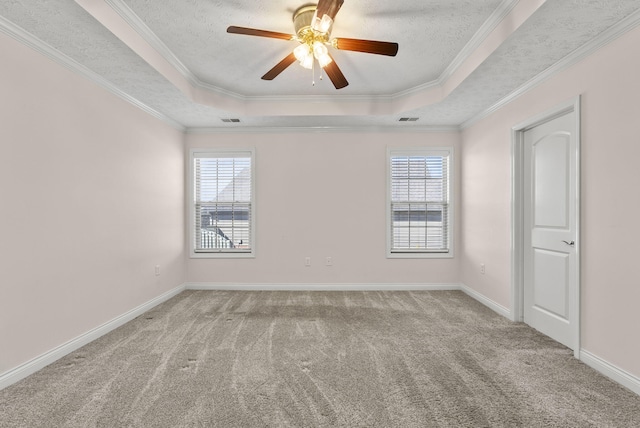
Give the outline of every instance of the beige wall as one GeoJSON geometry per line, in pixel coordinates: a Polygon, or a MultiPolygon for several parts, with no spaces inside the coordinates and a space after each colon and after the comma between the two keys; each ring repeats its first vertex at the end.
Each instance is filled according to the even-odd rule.
{"type": "Polygon", "coordinates": [[[640,208],[637,185],[640,181],[638,162],[640,158],[640,140],[637,123],[640,116],[640,105],[637,99],[640,94],[640,56],[632,54],[640,44],[640,28],[636,28],[576,65],[554,77],[463,132],[462,183],[462,224],[461,279],[463,283],[506,307],[510,307],[510,129],[517,124],[577,95],[582,95],[582,183],[581,208],[582,212],[581,245],[582,256],[581,285],[582,348],[636,376],[640,376],[640,343],[638,339],[640,283],[636,269],[640,236],[640,223],[637,219],[640,208]],[[486,275],[479,275],[479,263],[486,263],[486,275]]]}
{"type": "Polygon", "coordinates": [[[3,55],[0,76],[0,374],[48,351],[84,333],[181,284],[184,276],[183,175],[184,164],[182,134],[72,72],[0,33],[0,51],[3,55]],[[154,271],[155,264],[161,265],[161,275],[156,277],[154,271]]]}
{"type": "Polygon", "coordinates": [[[459,133],[410,133],[324,132],[311,131],[303,133],[263,133],[190,135],[186,137],[187,149],[211,147],[256,147],[256,190],[257,196],[256,259],[187,259],[187,282],[263,284],[458,284],[458,259],[386,259],[386,165],[387,147],[452,146],[458,160],[459,148],[459,133]],[[333,257],[333,267],[324,266],[326,256],[333,257]],[[312,258],[312,267],[303,266],[306,255],[312,258]]]}

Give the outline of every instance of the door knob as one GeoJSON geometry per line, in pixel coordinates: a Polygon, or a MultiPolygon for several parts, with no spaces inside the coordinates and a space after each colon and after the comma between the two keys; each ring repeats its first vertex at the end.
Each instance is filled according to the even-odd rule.
{"type": "Polygon", "coordinates": [[[575,245],[575,241],[573,241],[573,240],[569,242],[565,240],[562,240],[562,242],[564,242],[566,244],[570,246],[574,246],[575,245]]]}

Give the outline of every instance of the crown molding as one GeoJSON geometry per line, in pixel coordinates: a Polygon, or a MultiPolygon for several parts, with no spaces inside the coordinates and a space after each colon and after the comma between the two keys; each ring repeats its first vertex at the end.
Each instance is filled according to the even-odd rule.
{"type": "Polygon", "coordinates": [[[196,84],[198,81],[197,77],[191,72],[189,68],[180,61],[175,55],[126,4],[119,0],[103,0],[110,7],[132,28],[139,34],[177,70],[182,74],[185,79],[189,80],[191,84],[196,84]]]}
{"type": "MultiPolygon", "coordinates": [[[[178,72],[191,85],[195,88],[226,96],[241,102],[293,102],[300,101],[302,97],[307,102],[322,102],[335,101],[337,96],[343,102],[390,102],[404,94],[378,95],[351,95],[347,96],[337,95],[311,95],[307,96],[287,95],[282,96],[262,95],[246,95],[225,89],[204,81],[197,77],[149,27],[142,20],[132,9],[121,0],[103,0],[110,7],[178,72]]],[[[416,87],[411,91],[416,92],[435,86],[439,83],[435,81],[416,87]]]]}
{"type": "MultiPolygon", "coordinates": [[[[392,94],[370,95],[310,95],[306,96],[292,95],[277,96],[271,95],[245,95],[219,87],[204,81],[197,77],[144,22],[132,9],[121,0],[103,0],[112,9],[136,32],[144,39],[149,46],[153,49],[189,83],[193,88],[224,96],[240,102],[263,102],[267,103],[274,102],[282,103],[303,101],[312,103],[333,102],[337,99],[341,102],[367,102],[371,103],[380,102],[390,103],[403,97],[428,90],[440,86],[440,82],[437,80],[423,84],[407,90],[392,94]]],[[[507,2],[518,0],[503,0],[507,2]]]]}
{"type": "Polygon", "coordinates": [[[103,0],[109,6],[177,71],[195,88],[226,96],[241,102],[293,102],[302,100],[306,102],[318,102],[335,101],[338,96],[340,102],[385,102],[389,103],[437,88],[441,88],[444,84],[455,72],[473,53],[521,0],[504,0],[485,22],[437,79],[391,94],[369,95],[350,95],[298,96],[294,95],[282,96],[245,95],[219,87],[201,80],[181,61],[123,0],[103,0]]]}
{"type": "MultiPolygon", "coordinates": [[[[502,2],[472,37],[437,79],[390,95],[391,101],[395,101],[414,96],[418,96],[434,89],[439,90],[443,89],[447,83],[455,74],[473,55],[503,21],[507,17],[512,13],[515,7],[519,4],[520,0],[503,0],[502,2]]],[[[444,99],[448,95],[444,95],[444,99]]]]}
{"type": "Polygon", "coordinates": [[[539,86],[544,82],[583,60],[611,42],[640,25],[640,11],[637,11],[603,32],[598,36],[575,50],[542,72],[537,75],[515,90],[482,112],[460,124],[460,129],[465,130],[485,118],[486,118],[529,91],[539,86]]]}
{"type": "MultiPolygon", "coordinates": [[[[189,134],[224,133],[297,132],[454,132],[466,129],[504,107],[514,100],[561,72],[581,61],[596,51],[640,24],[640,10],[622,20],[602,33],[594,39],[574,51],[480,113],[456,126],[394,126],[372,127],[367,126],[337,127],[187,127],[126,93],[98,74],[39,39],[35,36],[0,15],[0,31],[71,71],[80,75],[145,112],[176,129],[189,134]]],[[[495,28],[516,5],[519,0],[504,0],[492,16],[474,36],[438,79],[393,95],[339,97],[341,102],[355,102],[367,100],[382,102],[387,102],[418,93],[441,86],[451,74],[495,28]]],[[[271,97],[247,97],[218,88],[200,81],[155,35],[121,0],[104,0],[138,32],[193,85],[230,96],[243,101],[250,100],[262,102],[301,100],[298,96],[271,97]]],[[[336,96],[311,96],[307,100],[318,102],[336,100],[336,96]]]]}
{"type": "Polygon", "coordinates": [[[243,101],[248,97],[202,81],[191,71],[141,19],[132,9],[121,0],[103,0],[110,7],[135,31],[154,49],[193,86],[202,89],[210,91],[243,101]]]}
{"type": "Polygon", "coordinates": [[[521,0],[503,0],[499,6],[478,30],[443,72],[435,83],[443,85],[455,72],[479,47],[486,39],[515,7],[521,0]]]}
{"type": "Polygon", "coordinates": [[[423,126],[407,126],[403,125],[393,126],[363,126],[350,126],[346,127],[334,126],[329,126],[287,127],[241,127],[190,127],[185,129],[185,134],[191,134],[195,135],[206,134],[243,134],[288,133],[437,133],[460,132],[460,127],[456,125],[448,126],[431,126],[427,125],[423,126]]]}
{"type": "Polygon", "coordinates": [[[126,93],[104,78],[60,51],[45,43],[30,33],[1,16],[0,17],[0,31],[22,44],[32,49],[69,70],[87,79],[106,90],[154,117],[166,123],[176,129],[185,132],[185,127],[181,124],[126,93]]]}
{"type": "MultiPolygon", "coordinates": [[[[136,107],[176,129],[187,134],[245,133],[263,133],[330,132],[337,133],[344,132],[348,133],[353,132],[364,133],[375,132],[398,133],[405,133],[409,132],[426,133],[459,132],[460,128],[456,125],[448,126],[419,126],[413,125],[383,126],[373,127],[364,125],[360,126],[338,127],[333,126],[321,127],[187,127],[145,104],[121,90],[110,82],[80,63],[44,42],[38,38],[0,15],[0,32],[6,34],[20,43],[30,48],[69,70],[85,78],[136,107]]],[[[348,97],[354,101],[361,100],[365,97],[348,97]]],[[[333,99],[328,96],[319,98],[333,99]]],[[[266,96],[263,101],[270,101],[266,96]]],[[[111,2],[115,0],[107,0],[111,2]]]]}

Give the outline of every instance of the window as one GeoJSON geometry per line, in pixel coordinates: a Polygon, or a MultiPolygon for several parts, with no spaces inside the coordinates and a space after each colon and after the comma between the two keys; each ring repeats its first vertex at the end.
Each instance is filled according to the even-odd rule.
{"type": "Polygon", "coordinates": [[[452,257],[452,207],[450,203],[451,167],[452,149],[389,150],[388,164],[388,257],[452,257]]]}
{"type": "Polygon", "coordinates": [[[192,201],[191,206],[191,226],[192,257],[239,256],[252,256],[254,248],[254,178],[253,151],[202,151],[191,152],[192,201]]]}

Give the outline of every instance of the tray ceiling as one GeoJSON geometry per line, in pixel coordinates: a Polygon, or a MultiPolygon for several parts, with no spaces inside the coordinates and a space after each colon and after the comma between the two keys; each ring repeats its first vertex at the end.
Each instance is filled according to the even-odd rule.
{"type": "Polygon", "coordinates": [[[458,126],[473,119],[570,55],[617,28],[619,33],[640,23],[640,2],[636,0],[605,2],[598,0],[400,0],[393,2],[345,0],[333,27],[332,36],[399,42],[398,56],[394,57],[333,50],[332,54],[350,84],[338,92],[326,77],[312,86],[312,72],[294,64],[271,82],[259,78],[293,50],[297,42],[229,34],[225,30],[230,24],[293,34],[292,12],[305,2],[274,0],[270,2],[201,0],[181,1],[153,0],[81,0],[63,2],[35,0],[12,0],[0,3],[0,29],[91,78],[111,90],[178,127],[193,128],[397,127],[458,126]],[[417,117],[416,122],[398,122],[399,117],[417,117]],[[240,118],[240,123],[225,123],[222,118],[240,118]]]}

